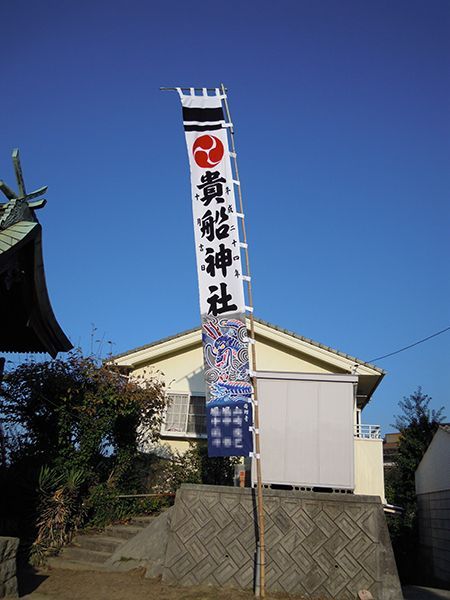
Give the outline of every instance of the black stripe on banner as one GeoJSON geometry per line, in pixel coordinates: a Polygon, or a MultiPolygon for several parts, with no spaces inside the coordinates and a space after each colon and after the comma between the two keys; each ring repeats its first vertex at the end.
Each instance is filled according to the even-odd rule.
{"type": "Polygon", "coordinates": [[[197,121],[201,122],[206,121],[217,121],[224,120],[224,116],[222,107],[214,108],[195,108],[183,107],[183,121],[197,121]]]}
{"type": "Polygon", "coordinates": [[[221,123],[217,125],[203,125],[205,126],[197,125],[185,125],[184,128],[185,131],[195,131],[200,132],[207,131],[218,130],[222,128],[222,127],[221,123]]]}

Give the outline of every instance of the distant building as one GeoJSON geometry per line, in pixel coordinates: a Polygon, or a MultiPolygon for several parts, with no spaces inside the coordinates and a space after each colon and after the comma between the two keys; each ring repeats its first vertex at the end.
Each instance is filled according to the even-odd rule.
{"type": "Polygon", "coordinates": [[[439,586],[450,587],[450,423],[439,427],[416,470],[415,478],[418,507],[418,518],[421,562],[424,572],[432,584],[439,586]]]}
{"type": "MultiPolygon", "coordinates": [[[[343,433],[341,418],[335,418],[337,405],[319,411],[319,405],[325,407],[334,397],[326,392],[327,402],[317,402],[315,411],[309,413],[308,452],[319,452],[320,440],[330,447],[345,435],[351,435],[353,450],[345,457],[349,461],[347,472],[352,471],[353,482],[349,491],[359,494],[378,495],[385,502],[382,445],[379,425],[363,424],[361,414],[384,375],[384,371],[375,366],[266,322],[255,319],[255,331],[258,372],[285,373],[305,374],[305,386],[310,385],[316,390],[332,390],[337,381],[350,379],[354,376],[355,383],[351,385],[349,422],[343,433]]],[[[174,450],[186,451],[190,440],[206,438],[205,395],[201,329],[198,327],[112,357],[112,361],[130,374],[144,376],[152,370],[161,372],[166,385],[169,402],[160,438],[174,450]]],[[[309,474],[308,480],[303,482],[305,487],[313,488],[320,484],[309,474]]],[[[339,454],[327,450],[328,460],[335,460],[339,454]]],[[[304,439],[299,440],[298,448],[304,450],[304,439]]],[[[308,407],[313,406],[308,399],[308,407]]]]}
{"type": "Polygon", "coordinates": [[[394,432],[392,433],[387,433],[384,438],[383,443],[383,461],[385,469],[395,466],[399,445],[401,433],[399,432],[394,432]]]}

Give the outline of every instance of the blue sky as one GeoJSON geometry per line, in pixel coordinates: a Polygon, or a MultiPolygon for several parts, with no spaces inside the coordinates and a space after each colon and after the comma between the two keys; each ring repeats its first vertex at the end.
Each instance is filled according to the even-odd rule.
{"type": "MultiPolygon", "coordinates": [[[[93,340],[112,340],[114,354],[198,325],[199,313],[187,158],[177,95],[158,91],[164,85],[212,86],[226,82],[235,126],[254,281],[255,315],[365,360],[380,356],[450,325],[449,241],[450,137],[450,3],[443,1],[280,0],[219,3],[133,0],[84,1],[17,0],[0,6],[1,23],[0,177],[12,184],[11,150],[19,146],[27,188],[49,185],[47,206],[38,215],[44,227],[44,247],[47,282],[56,316],[73,342],[89,350],[92,324],[97,328],[93,340]]],[[[388,431],[400,399],[422,385],[437,406],[445,404],[449,418],[450,331],[404,353],[377,363],[389,372],[365,413],[365,423],[379,423],[388,431]]]]}

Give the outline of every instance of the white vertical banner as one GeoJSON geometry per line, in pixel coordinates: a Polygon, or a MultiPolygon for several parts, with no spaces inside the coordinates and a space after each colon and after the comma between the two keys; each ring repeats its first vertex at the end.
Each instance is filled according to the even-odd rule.
{"type": "Polygon", "coordinates": [[[210,456],[248,456],[253,448],[251,395],[252,387],[250,382],[247,333],[245,318],[245,302],[239,231],[234,188],[239,183],[234,181],[230,158],[227,129],[222,104],[224,97],[217,88],[215,96],[208,96],[206,90],[200,95],[195,95],[193,88],[190,94],[184,94],[178,88],[183,110],[183,121],[190,166],[193,213],[202,328],[207,400],[206,406],[208,437],[208,451],[210,456]]]}
{"type": "Polygon", "coordinates": [[[201,315],[218,316],[229,313],[244,313],[245,309],[238,227],[232,169],[230,159],[228,140],[222,105],[222,97],[217,89],[217,96],[180,95],[183,108],[183,120],[190,166],[195,238],[201,315]]]}

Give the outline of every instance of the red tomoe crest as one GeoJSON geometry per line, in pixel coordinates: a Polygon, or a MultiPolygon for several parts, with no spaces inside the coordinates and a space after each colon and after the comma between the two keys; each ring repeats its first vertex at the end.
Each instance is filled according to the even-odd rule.
{"type": "Polygon", "coordinates": [[[193,145],[192,150],[197,165],[202,168],[209,168],[214,167],[222,160],[224,153],[224,147],[220,139],[211,135],[204,135],[197,138],[193,145]]]}

